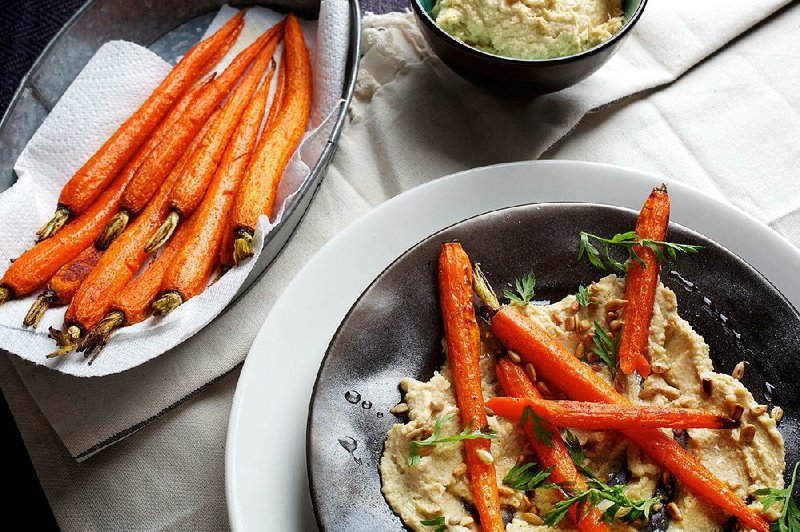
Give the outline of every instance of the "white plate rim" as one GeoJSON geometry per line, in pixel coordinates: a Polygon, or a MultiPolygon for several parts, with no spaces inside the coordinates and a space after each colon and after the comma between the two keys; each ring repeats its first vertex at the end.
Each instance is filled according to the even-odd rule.
{"type": "Polygon", "coordinates": [[[240,375],[230,415],[225,454],[225,490],[230,523],[233,530],[269,529],[304,530],[316,528],[310,501],[305,464],[305,431],[309,400],[321,360],[337,327],[357,298],[379,273],[403,252],[436,231],[477,214],[527,203],[558,202],[593,202],[638,209],[651,188],[662,182],[668,182],[673,205],[671,220],[703,234],[737,254],[769,279],[796,308],[800,308],[800,286],[792,282],[792,272],[800,270],[800,251],[773,230],[746,213],[720,199],[679,182],[632,169],[612,165],[579,161],[553,160],[498,164],[463,171],[417,186],[381,204],[332,238],[295,276],[271,310],[255,340],[240,375]],[[295,377],[266,379],[289,368],[295,377]],[[295,330],[299,323],[314,323],[314,329],[295,330]],[[383,236],[387,230],[395,231],[390,239],[383,236]],[[281,400],[290,396],[298,397],[293,401],[281,400]],[[354,252],[364,251],[354,260],[354,252]]]}

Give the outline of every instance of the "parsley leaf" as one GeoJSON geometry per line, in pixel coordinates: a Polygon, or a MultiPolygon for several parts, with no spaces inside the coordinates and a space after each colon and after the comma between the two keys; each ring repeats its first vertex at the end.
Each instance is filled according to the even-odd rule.
{"type": "Polygon", "coordinates": [[[423,440],[414,440],[409,443],[409,448],[408,465],[413,466],[419,465],[420,459],[420,454],[419,450],[421,446],[427,446],[476,439],[495,439],[497,436],[495,432],[489,429],[483,430],[472,430],[471,424],[466,427],[462,432],[456,435],[442,438],[441,433],[445,423],[455,415],[453,414],[447,414],[437,419],[431,436],[423,440]]]}
{"type": "Polygon", "coordinates": [[[576,466],[581,466],[585,459],[586,450],[583,447],[575,434],[568,429],[564,429],[562,434],[567,449],[573,462],[574,462],[576,466]]]}
{"type": "Polygon", "coordinates": [[[444,516],[438,516],[433,518],[425,520],[420,520],[421,524],[430,527],[436,526],[435,532],[444,532],[447,528],[444,516]]]}
{"type": "Polygon", "coordinates": [[[518,464],[513,467],[503,479],[504,484],[514,489],[522,491],[531,491],[542,488],[557,488],[557,485],[547,480],[554,467],[554,465],[544,470],[540,469],[537,463],[533,462],[522,464],[518,464]]]}
{"type": "Polygon", "coordinates": [[[585,308],[591,305],[598,305],[599,303],[595,301],[591,301],[589,296],[588,289],[582,285],[578,285],[578,290],[576,294],[576,299],[581,307],[585,308]]]}
{"type": "Polygon", "coordinates": [[[621,336],[613,337],[609,336],[595,320],[594,325],[594,330],[595,334],[593,338],[594,345],[591,350],[609,367],[613,378],[616,375],[617,355],[621,336]]]}
{"type": "Polygon", "coordinates": [[[521,419],[521,426],[524,428],[529,418],[531,419],[534,433],[535,440],[549,447],[553,447],[552,434],[545,425],[549,425],[549,423],[542,418],[538,416],[530,406],[526,406],[523,410],[523,413],[521,419]]]}
{"type": "Polygon", "coordinates": [[[652,250],[658,263],[663,264],[677,259],[677,253],[697,253],[703,246],[676,243],[640,238],[634,230],[624,233],[616,234],[611,238],[606,238],[585,232],[580,233],[578,257],[579,262],[585,255],[589,260],[591,264],[603,270],[607,269],[606,262],[616,269],[624,272],[629,264],[633,261],[637,261],[644,269],[645,265],[643,259],[633,250],[637,246],[642,246],[652,250]],[[610,255],[610,246],[619,246],[625,248],[628,253],[628,258],[623,264],[610,255]],[[592,244],[593,239],[602,249],[605,263],[598,247],[592,244]]]}
{"type": "Polygon", "coordinates": [[[535,291],[535,285],[536,281],[534,272],[530,272],[520,279],[516,279],[514,283],[514,290],[504,289],[503,293],[503,297],[507,298],[512,303],[523,306],[528,304],[533,298],[535,291]]]}
{"type": "Polygon", "coordinates": [[[573,492],[564,491],[564,499],[555,503],[550,511],[545,514],[544,523],[548,526],[555,526],[566,516],[570,509],[574,506],[578,515],[584,517],[595,507],[605,500],[612,503],[603,513],[603,520],[609,522],[615,520],[630,524],[634,523],[640,520],[645,521],[649,520],[653,505],[661,501],[659,497],[654,497],[641,500],[631,500],[625,494],[623,485],[609,486],[592,475],[586,482],[589,489],[585,491],[573,492]]]}
{"type": "Polygon", "coordinates": [[[762,504],[764,512],[776,503],[783,503],[783,508],[777,521],[770,524],[770,532],[794,532],[800,529],[800,508],[797,503],[793,498],[793,493],[795,485],[798,469],[800,462],[797,462],[794,467],[791,481],[788,486],[783,489],[767,488],[756,490],[754,493],[762,504]]]}

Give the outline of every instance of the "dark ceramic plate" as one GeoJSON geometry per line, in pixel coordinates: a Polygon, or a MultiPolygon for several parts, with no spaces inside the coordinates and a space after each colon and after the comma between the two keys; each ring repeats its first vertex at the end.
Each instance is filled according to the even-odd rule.
{"type": "MultiPolygon", "coordinates": [[[[441,243],[459,239],[473,261],[480,262],[494,287],[502,287],[533,269],[537,275],[537,299],[542,302],[558,300],[605,274],[586,263],[576,261],[579,230],[609,235],[630,230],[635,224],[636,213],[627,209],[589,204],[558,203],[520,206],[482,214],[444,229],[407,251],[374,280],[349,311],[330,344],[317,379],[312,397],[307,432],[307,463],[315,514],[322,530],[360,531],[403,530],[404,526],[388,505],[380,490],[379,462],[388,429],[402,420],[387,412],[402,399],[397,382],[406,375],[425,380],[444,362],[441,347],[442,330],[437,297],[437,260],[441,243]]],[[[748,362],[743,381],[760,403],[783,406],[786,414],[779,427],[786,441],[786,460],[789,465],[800,459],[799,433],[800,389],[796,383],[800,372],[800,315],[770,282],[737,256],[701,235],[676,224],[670,224],[669,240],[705,246],[700,254],[681,256],[676,266],[662,271],[662,280],[677,294],[680,313],[710,345],[715,370],[729,373],[741,359],[748,362]]]]}

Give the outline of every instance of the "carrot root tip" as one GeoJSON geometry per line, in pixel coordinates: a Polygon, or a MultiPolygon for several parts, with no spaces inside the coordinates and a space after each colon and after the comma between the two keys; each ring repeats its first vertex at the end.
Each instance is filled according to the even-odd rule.
{"type": "Polygon", "coordinates": [[[152,305],[154,316],[163,316],[173,311],[184,302],[183,297],[176,291],[168,291],[160,296],[152,305]]]}
{"type": "Polygon", "coordinates": [[[56,300],[56,293],[49,289],[47,289],[39,295],[31,306],[23,321],[23,324],[28,327],[37,328],[44,314],[56,300]]]}
{"type": "Polygon", "coordinates": [[[4,286],[0,286],[0,306],[9,300],[13,299],[14,295],[13,290],[9,287],[4,286]]]}
{"type": "Polygon", "coordinates": [[[146,253],[153,253],[162,247],[171,237],[180,222],[180,215],[175,211],[171,211],[164,222],[154,234],[144,249],[146,253]]]}
{"type": "Polygon", "coordinates": [[[253,233],[246,229],[237,231],[237,237],[234,243],[233,257],[235,265],[237,265],[248,258],[253,256],[253,233]]]}
{"type": "Polygon", "coordinates": [[[71,215],[71,210],[67,207],[59,204],[52,218],[36,232],[37,242],[44,240],[51,237],[63,227],[71,215]]]}
{"type": "Polygon", "coordinates": [[[111,333],[117,328],[123,325],[126,320],[124,313],[120,311],[112,311],[103,318],[79,343],[77,349],[84,352],[84,355],[90,357],[88,364],[91,365],[100,354],[108,343],[111,333]]]}
{"type": "Polygon", "coordinates": [[[473,286],[479,298],[488,309],[493,313],[497,312],[500,309],[501,305],[493,289],[484,274],[479,264],[475,263],[473,270],[473,286]]]}
{"type": "Polygon", "coordinates": [[[49,330],[49,336],[56,341],[58,348],[53,352],[47,355],[47,358],[54,358],[68,353],[74,350],[77,342],[81,335],[81,329],[77,326],[73,325],[67,328],[66,332],[61,331],[52,327],[49,330]]]}
{"type": "Polygon", "coordinates": [[[96,241],[95,246],[100,250],[105,250],[124,230],[127,226],[130,219],[130,216],[128,212],[123,210],[117,213],[107,224],[96,241]]]}

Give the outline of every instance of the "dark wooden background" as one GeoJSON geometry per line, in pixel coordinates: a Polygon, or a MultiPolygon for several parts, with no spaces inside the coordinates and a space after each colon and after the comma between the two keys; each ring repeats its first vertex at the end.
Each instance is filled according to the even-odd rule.
{"type": "MultiPolygon", "coordinates": [[[[3,0],[0,5],[0,114],[4,113],[21,79],[53,36],[83,4],[85,0],[3,0]]],[[[4,461],[8,465],[5,478],[7,489],[3,502],[7,517],[12,513],[25,519],[25,530],[59,530],[51,512],[5,399],[0,402],[0,433],[3,439],[4,461]]],[[[409,0],[359,0],[363,12],[382,13],[407,9],[409,0]]]]}

